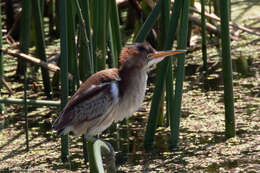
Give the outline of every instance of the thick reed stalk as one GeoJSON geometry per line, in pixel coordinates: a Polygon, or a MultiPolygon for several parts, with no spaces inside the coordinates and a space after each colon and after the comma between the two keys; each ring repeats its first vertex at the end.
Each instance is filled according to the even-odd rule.
{"type": "MultiPolygon", "coordinates": [[[[30,42],[29,37],[30,32],[28,32],[30,29],[31,22],[32,4],[30,0],[24,0],[22,3],[22,12],[20,30],[20,51],[26,54],[28,53],[29,45],[30,42]]],[[[26,61],[24,64],[25,69],[24,72],[24,98],[22,104],[23,102],[24,107],[25,123],[26,141],[26,150],[29,151],[29,135],[28,122],[27,115],[28,111],[27,106],[27,75],[26,61]]]]}
{"type": "MultiPolygon", "coordinates": [[[[61,104],[61,108],[63,108],[66,106],[68,99],[69,90],[68,79],[68,45],[69,39],[68,41],[67,13],[67,1],[65,0],[59,0],[59,6],[60,26],[60,30],[61,58],[61,104]]],[[[68,135],[65,135],[61,137],[61,157],[63,162],[68,162],[69,160],[68,156],[69,154],[69,140],[68,135]]]]}
{"type": "MultiPolygon", "coordinates": [[[[33,5],[33,9],[35,22],[36,36],[36,51],[40,59],[46,62],[47,58],[46,59],[45,46],[44,32],[43,25],[43,19],[40,4],[40,0],[34,0],[36,1],[32,1],[33,5]]],[[[44,90],[45,93],[50,99],[51,95],[51,86],[49,73],[47,69],[41,67],[42,77],[43,78],[44,90]]]]}
{"type": "Polygon", "coordinates": [[[206,72],[207,70],[207,52],[206,39],[207,39],[206,35],[205,16],[205,0],[200,0],[201,4],[201,25],[202,23],[201,27],[202,43],[202,54],[203,64],[203,68],[206,72]]]}
{"type": "Polygon", "coordinates": [[[229,21],[229,1],[224,0],[220,0],[220,9],[221,27],[221,31],[222,39],[221,43],[222,47],[222,64],[224,80],[224,94],[225,114],[225,125],[226,129],[225,130],[225,134],[227,138],[234,137],[235,135],[235,120],[234,109],[233,88],[233,83],[232,68],[232,64],[230,50],[230,42],[229,21]]]}
{"type": "MultiPolygon", "coordinates": [[[[157,71],[154,93],[152,100],[151,108],[150,112],[147,126],[145,136],[144,145],[146,149],[150,149],[153,143],[154,139],[154,137],[157,125],[157,117],[159,110],[159,105],[161,101],[163,90],[162,90],[164,83],[166,79],[167,68],[168,64],[167,60],[165,60],[159,64],[158,73],[157,71]]],[[[173,5],[172,10],[172,14],[170,18],[169,28],[168,30],[167,37],[164,43],[163,50],[168,50],[172,48],[173,41],[174,41],[177,28],[180,11],[182,3],[182,0],[176,0],[173,5]]],[[[170,116],[170,122],[172,118],[170,116]]]]}

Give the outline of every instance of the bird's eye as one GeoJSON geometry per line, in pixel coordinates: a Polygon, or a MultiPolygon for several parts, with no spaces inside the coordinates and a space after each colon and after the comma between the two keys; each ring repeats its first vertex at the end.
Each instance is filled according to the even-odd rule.
{"type": "Polygon", "coordinates": [[[154,53],[154,50],[151,48],[148,49],[148,54],[154,53]]]}

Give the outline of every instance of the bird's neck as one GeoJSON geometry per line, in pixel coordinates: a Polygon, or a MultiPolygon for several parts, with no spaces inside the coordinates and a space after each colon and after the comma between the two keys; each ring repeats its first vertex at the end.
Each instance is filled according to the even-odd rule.
{"type": "Polygon", "coordinates": [[[119,85],[119,92],[122,97],[125,93],[131,94],[129,92],[138,90],[144,86],[146,86],[147,78],[147,73],[145,69],[137,68],[120,68],[119,71],[119,75],[121,79],[121,81],[119,85]]]}

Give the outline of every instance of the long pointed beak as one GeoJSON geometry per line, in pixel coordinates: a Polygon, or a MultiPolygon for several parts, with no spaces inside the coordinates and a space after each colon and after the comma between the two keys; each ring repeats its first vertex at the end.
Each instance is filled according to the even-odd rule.
{"type": "Polygon", "coordinates": [[[184,53],[186,52],[186,50],[178,49],[176,50],[162,51],[158,51],[154,53],[149,54],[148,57],[153,58],[158,58],[174,55],[184,53]]]}

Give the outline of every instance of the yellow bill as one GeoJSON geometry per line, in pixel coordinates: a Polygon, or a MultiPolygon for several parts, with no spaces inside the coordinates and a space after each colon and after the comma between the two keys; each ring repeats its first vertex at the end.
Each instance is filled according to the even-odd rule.
{"type": "Polygon", "coordinates": [[[186,52],[186,50],[178,49],[176,50],[161,51],[158,51],[154,53],[149,54],[148,57],[153,58],[158,58],[174,55],[184,53],[186,52]]]}

